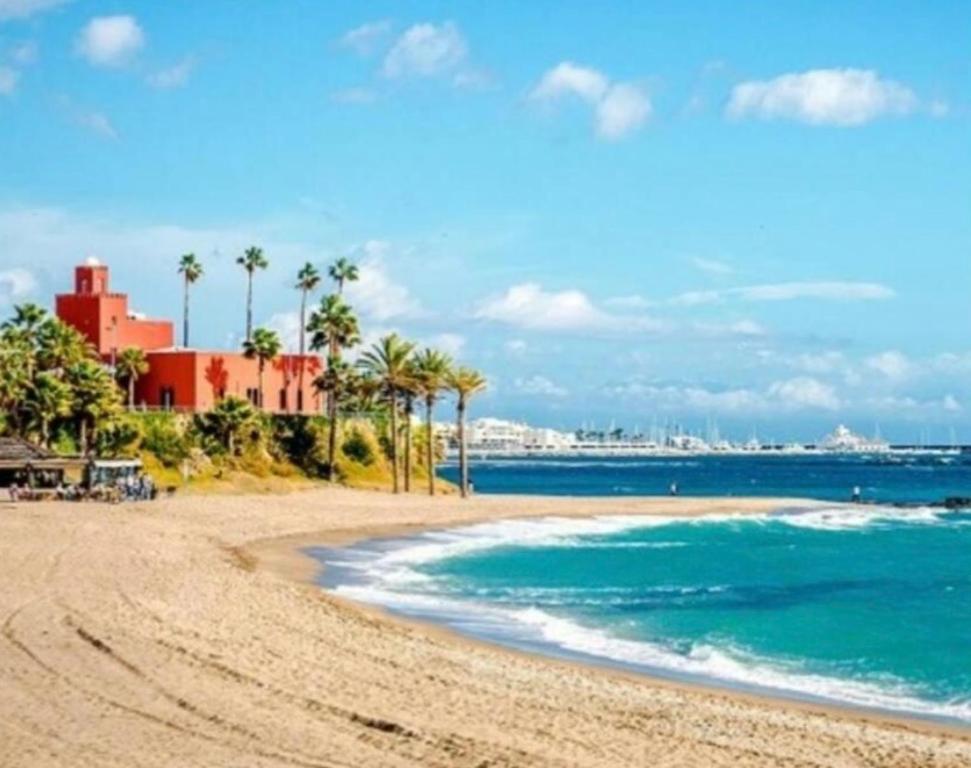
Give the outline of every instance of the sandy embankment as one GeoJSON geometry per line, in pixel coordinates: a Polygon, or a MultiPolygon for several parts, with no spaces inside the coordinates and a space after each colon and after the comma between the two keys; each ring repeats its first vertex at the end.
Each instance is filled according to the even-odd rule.
{"type": "Polygon", "coordinates": [[[662,683],[487,647],[343,603],[298,580],[313,575],[313,563],[293,552],[295,546],[500,516],[633,512],[646,513],[763,510],[773,502],[586,500],[484,497],[465,503],[457,499],[395,498],[383,494],[330,490],[280,496],[186,497],[149,505],[121,507],[61,504],[0,506],[0,766],[49,766],[407,766],[971,766],[971,736],[932,726],[898,723],[662,683]]]}

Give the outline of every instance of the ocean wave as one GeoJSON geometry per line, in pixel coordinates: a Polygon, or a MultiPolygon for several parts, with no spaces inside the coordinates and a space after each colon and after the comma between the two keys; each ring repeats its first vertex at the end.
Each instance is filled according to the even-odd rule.
{"type": "Polygon", "coordinates": [[[971,722],[971,701],[936,701],[921,697],[921,690],[886,675],[880,680],[856,680],[806,671],[793,661],[760,657],[728,645],[698,643],[684,649],[677,649],[661,643],[620,638],[603,629],[586,626],[535,607],[513,609],[486,603],[422,594],[394,592],[374,586],[344,585],[333,590],[338,595],[363,602],[381,605],[411,615],[435,620],[476,636],[521,647],[548,647],[569,653],[651,673],[670,674],[680,678],[720,683],[873,709],[971,722]]]}
{"type": "Polygon", "coordinates": [[[947,523],[951,514],[946,510],[927,507],[901,508],[878,506],[866,507],[851,505],[787,512],[781,512],[770,515],[768,519],[795,527],[825,531],[843,531],[864,529],[878,525],[902,524],[911,525],[922,525],[947,523]]]}
{"type": "Polygon", "coordinates": [[[794,508],[758,514],[726,513],[696,517],[631,515],[601,516],[582,518],[550,517],[502,520],[458,528],[432,531],[393,543],[390,548],[373,550],[354,548],[343,550],[340,562],[330,564],[365,573],[369,580],[406,585],[428,581],[429,577],[418,569],[430,564],[502,547],[529,548],[546,548],[555,547],[586,550],[657,550],[691,546],[685,541],[611,541],[607,537],[626,532],[675,525],[697,526],[712,525],[782,524],[790,527],[834,532],[866,529],[873,526],[946,524],[959,526],[971,525],[971,518],[948,510],[925,507],[912,508],[848,505],[829,505],[794,508]]]}

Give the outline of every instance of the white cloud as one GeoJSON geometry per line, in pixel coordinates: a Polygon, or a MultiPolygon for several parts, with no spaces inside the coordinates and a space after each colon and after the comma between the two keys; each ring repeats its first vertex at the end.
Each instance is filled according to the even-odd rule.
{"type": "Polygon", "coordinates": [[[0,0],[0,21],[27,18],[35,14],[49,10],[65,4],[71,0],[0,0]]]}
{"type": "Polygon", "coordinates": [[[703,322],[695,323],[694,328],[704,335],[717,336],[730,336],[753,337],[765,336],[769,332],[760,324],[750,318],[726,323],[709,323],[703,322]]]}
{"type": "Polygon", "coordinates": [[[546,377],[539,375],[535,375],[527,378],[518,378],[514,380],[514,386],[517,391],[523,394],[558,398],[568,396],[568,390],[556,384],[546,377]]]}
{"type": "Polygon", "coordinates": [[[4,66],[0,66],[0,95],[11,95],[16,89],[19,79],[19,72],[12,68],[4,66]]]}
{"type": "Polygon", "coordinates": [[[262,325],[276,332],[279,336],[285,352],[297,352],[299,348],[300,324],[299,312],[294,312],[275,313],[262,325]]]}
{"type": "Polygon", "coordinates": [[[742,82],[733,88],[726,112],[730,118],[788,119],[815,125],[859,126],[882,116],[906,115],[917,107],[917,97],[909,88],[895,81],[883,79],[874,70],[844,69],[819,69],[798,73],[785,74],[770,80],[742,82]]]}
{"type": "Polygon", "coordinates": [[[672,298],[669,303],[676,305],[691,306],[716,302],[731,298],[752,302],[789,301],[799,299],[809,299],[839,301],[879,300],[892,298],[896,295],[893,289],[881,284],[862,282],[822,281],[824,282],[798,282],[758,285],[719,290],[707,290],[686,292],[672,298]]]}
{"type": "Polygon", "coordinates": [[[546,72],[531,92],[531,98],[538,100],[553,100],[568,94],[573,94],[590,103],[595,105],[603,98],[607,91],[609,83],[607,77],[597,70],[581,66],[565,60],[546,72]]]}
{"type": "Polygon", "coordinates": [[[652,105],[646,93],[636,86],[629,84],[621,83],[612,86],[596,107],[596,127],[598,135],[609,140],[620,139],[639,127],[648,120],[652,112],[652,105]]]}
{"type": "Polygon", "coordinates": [[[963,411],[963,405],[951,394],[947,394],[939,399],[929,399],[923,400],[907,395],[902,396],[890,395],[867,398],[862,404],[873,410],[884,412],[898,418],[903,416],[918,417],[922,420],[935,415],[939,416],[944,415],[951,417],[963,411]]]}
{"type": "Polygon", "coordinates": [[[713,275],[728,275],[734,273],[734,269],[729,265],[721,261],[699,257],[692,257],[691,262],[695,267],[703,272],[713,275]]]}
{"type": "Polygon", "coordinates": [[[385,265],[385,255],[390,249],[390,244],[384,241],[373,240],[365,243],[360,249],[363,254],[363,260],[358,264],[359,280],[345,284],[344,292],[348,302],[363,315],[371,319],[382,322],[395,318],[417,317],[424,313],[420,304],[410,293],[408,288],[393,281],[385,265]]]}
{"type": "Polygon", "coordinates": [[[532,282],[511,286],[505,293],[482,302],[475,313],[477,319],[489,320],[528,329],[564,331],[575,330],[601,330],[616,331],[657,330],[661,326],[658,322],[645,317],[620,317],[609,314],[596,307],[584,292],[575,289],[556,292],[547,292],[539,285],[532,282]]]}
{"type": "Polygon", "coordinates": [[[714,390],[695,385],[657,384],[636,379],[616,385],[604,387],[604,392],[607,396],[635,400],[662,411],[677,412],[688,411],[706,413],[716,412],[754,414],[768,414],[810,409],[836,410],[842,405],[833,387],[812,378],[801,377],[773,383],[763,391],[745,387],[714,390]]]}
{"type": "Polygon", "coordinates": [[[143,47],[145,38],[142,30],[133,16],[127,15],[116,15],[93,18],[81,31],[76,42],[76,51],[90,63],[97,66],[117,66],[125,63],[143,47]]]}
{"type": "Polygon", "coordinates": [[[764,406],[763,398],[755,391],[744,388],[727,389],[714,391],[703,387],[688,385],[660,385],[633,380],[622,384],[606,386],[603,393],[609,396],[641,401],[653,408],[666,411],[735,412],[753,412],[760,409],[764,406]]]}
{"type": "Polygon", "coordinates": [[[890,350],[867,358],[864,362],[866,367],[881,374],[889,379],[898,380],[906,377],[910,372],[912,367],[908,358],[900,352],[895,350],[890,350]]]}
{"type": "Polygon", "coordinates": [[[819,353],[802,353],[792,360],[793,367],[814,374],[827,374],[842,370],[848,364],[842,352],[834,351],[826,351],[819,353]]]}
{"type": "Polygon", "coordinates": [[[14,268],[7,270],[0,271],[0,306],[13,302],[33,292],[37,286],[36,280],[31,272],[22,268],[14,268]]]}
{"type": "Polygon", "coordinates": [[[359,55],[366,56],[374,52],[383,42],[392,30],[391,20],[384,19],[365,23],[348,31],[340,38],[340,45],[353,51],[359,55]]]}
{"type": "Polygon", "coordinates": [[[783,407],[796,409],[805,408],[816,408],[828,410],[838,410],[841,406],[840,400],[832,386],[810,377],[797,377],[788,380],[773,383],[768,390],[768,395],[778,401],[783,407]]]}
{"type": "Polygon", "coordinates": [[[891,288],[880,284],[860,282],[832,282],[805,282],[759,285],[738,289],[733,291],[746,301],[785,301],[805,298],[812,299],[845,301],[890,299],[896,295],[891,288]]]}
{"type": "Polygon", "coordinates": [[[461,335],[449,332],[443,332],[426,338],[420,341],[419,346],[423,347],[427,346],[441,351],[453,357],[454,358],[460,354],[466,343],[466,339],[461,335]]]}
{"type": "Polygon", "coordinates": [[[451,22],[445,22],[439,25],[428,23],[415,24],[403,32],[394,43],[386,55],[383,63],[382,72],[386,78],[430,77],[456,71],[465,63],[468,55],[468,46],[458,26],[451,22]]]}
{"type": "Polygon", "coordinates": [[[196,65],[195,57],[190,55],[183,58],[173,66],[158,71],[150,75],[147,79],[151,86],[158,89],[173,89],[178,88],[186,84],[196,65]]]}
{"type": "Polygon", "coordinates": [[[376,101],[378,95],[372,90],[367,88],[355,87],[334,91],[331,95],[331,101],[340,104],[346,104],[363,105],[370,104],[376,101]]]}
{"type": "Polygon", "coordinates": [[[607,76],[595,69],[564,61],[547,71],[530,93],[530,99],[540,102],[553,102],[565,96],[576,96],[591,106],[594,112],[595,131],[600,137],[609,140],[616,140],[624,137],[644,124],[651,117],[652,105],[649,96],[639,87],[630,83],[612,83],[607,76]]]}

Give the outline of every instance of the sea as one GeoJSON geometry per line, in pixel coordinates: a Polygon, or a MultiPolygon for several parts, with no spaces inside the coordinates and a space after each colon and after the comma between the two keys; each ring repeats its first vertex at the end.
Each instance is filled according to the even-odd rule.
{"type": "MultiPolygon", "coordinates": [[[[507,520],[312,551],[325,565],[320,584],[334,593],[446,626],[470,636],[524,650],[683,681],[929,719],[971,727],[971,510],[939,505],[946,498],[971,496],[971,453],[926,455],[508,459],[476,462],[471,469],[477,492],[585,496],[666,495],[674,482],[683,495],[728,497],[763,496],[807,499],[761,515],[724,514],[700,519],[613,515],[507,520]],[[864,504],[848,504],[853,486],[859,486],[864,504]]],[[[443,476],[454,478],[454,467],[445,466],[443,476]]]]}

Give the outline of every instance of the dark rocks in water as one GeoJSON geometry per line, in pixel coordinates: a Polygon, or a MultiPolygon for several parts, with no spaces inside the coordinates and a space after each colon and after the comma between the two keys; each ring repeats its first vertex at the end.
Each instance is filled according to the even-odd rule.
{"type": "Polygon", "coordinates": [[[947,497],[944,501],[943,506],[948,509],[971,508],[971,497],[947,497]]]}

